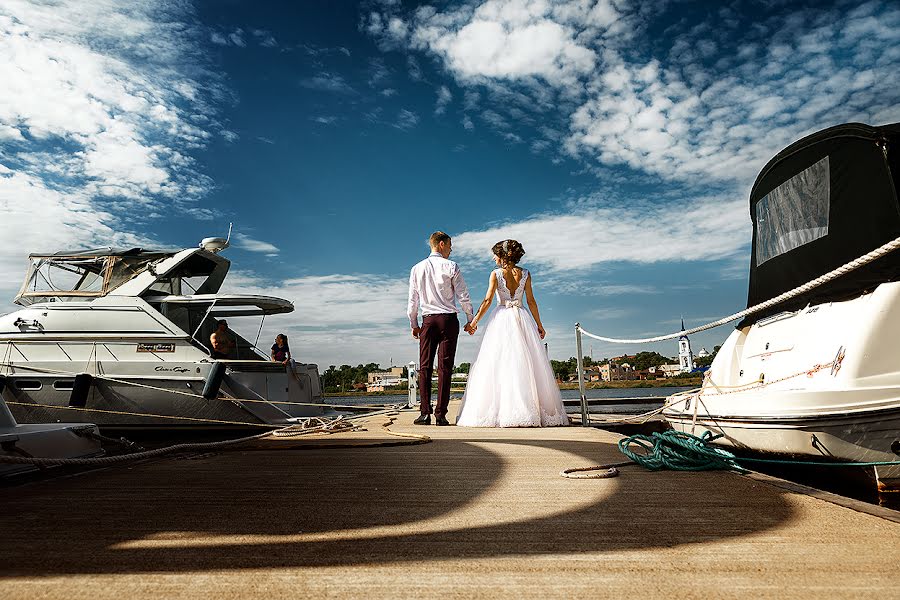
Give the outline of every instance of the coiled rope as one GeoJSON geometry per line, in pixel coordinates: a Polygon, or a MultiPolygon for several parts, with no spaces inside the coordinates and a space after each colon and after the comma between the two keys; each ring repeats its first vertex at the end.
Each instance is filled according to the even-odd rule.
{"type": "Polygon", "coordinates": [[[833,467],[864,467],[900,465],[900,460],[862,462],[844,461],[840,462],[739,457],[724,449],[709,445],[724,434],[715,435],[709,430],[699,436],[672,430],[660,433],[637,434],[623,438],[618,442],[618,449],[633,462],[629,462],[568,469],[560,473],[562,477],[584,479],[590,478],[595,479],[616,477],[619,473],[618,467],[636,464],[652,471],[666,470],[685,471],[727,470],[742,473],[751,472],[740,463],[749,463],[833,467]]]}
{"type": "Polygon", "coordinates": [[[710,443],[724,435],[706,431],[700,437],[688,433],[671,430],[659,433],[645,434],[636,434],[619,440],[618,445],[620,451],[636,463],[652,471],[665,469],[684,471],[721,470],[733,470],[741,472],[749,472],[739,463],[750,463],[839,467],[864,467],[900,465],[900,460],[863,462],[843,461],[839,462],[738,457],[727,450],[711,446],[710,443]]]}
{"type": "Polygon", "coordinates": [[[589,337],[602,341],[612,343],[650,343],[668,340],[717,327],[756,313],[793,298],[807,292],[870,263],[900,248],[900,237],[893,240],[866,254],[813,280],[771,299],[723,318],[698,327],[665,335],[650,338],[634,339],[622,339],[600,336],[587,331],[578,324],[576,329],[589,337]]]}

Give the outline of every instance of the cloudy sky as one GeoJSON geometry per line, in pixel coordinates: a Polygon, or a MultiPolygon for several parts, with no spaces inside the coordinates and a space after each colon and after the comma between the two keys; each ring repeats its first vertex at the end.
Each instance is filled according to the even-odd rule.
{"type": "MultiPolygon", "coordinates": [[[[0,293],[7,304],[19,287],[29,252],[101,246],[188,247],[235,224],[229,289],[277,295],[294,301],[296,312],[267,320],[264,336],[284,330],[299,358],[321,364],[404,363],[417,355],[404,315],[409,266],[427,254],[426,239],[435,228],[449,232],[474,298],[483,296],[491,266],[489,246],[510,236],[524,243],[553,358],[574,356],[574,321],[601,335],[625,337],[653,336],[712,320],[745,307],[750,234],[747,194],[759,169],[781,148],[808,133],[849,120],[877,124],[900,121],[900,6],[888,0],[823,2],[757,1],[499,0],[417,3],[394,0],[354,2],[47,0],[3,0],[0,13],[0,293]]],[[[672,342],[648,346],[586,345],[596,358],[647,349],[677,354],[672,342]]],[[[721,343],[731,330],[727,326],[693,337],[694,350],[721,343]]],[[[474,359],[480,335],[461,340],[457,362],[474,359]]],[[[259,323],[251,319],[232,325],[252,338],[259,323]]]]}

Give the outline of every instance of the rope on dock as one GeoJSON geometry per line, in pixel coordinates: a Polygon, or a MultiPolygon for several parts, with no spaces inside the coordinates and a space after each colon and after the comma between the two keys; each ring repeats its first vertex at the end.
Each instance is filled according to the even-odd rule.
{"type": "Polygon", "coordinates": [[[633,462],[620,462],[611,464],[577,468],[572,468],[561,471],[560,475],[565,478],[574,479],[603,479],[615,477],[619,475],[618,467],[630,466],[633,462]]]}
{"type": "Polygon", "coordinates": [[[638,464],[650,470],[660,470],[665,469],[687,471],[716,470],[733,470],[741,472],[749,471],[739,463],[751,463],[833,467],[864,467],[900,465],[900,460],[860,462],[852,461],[820,461],[739,457],[725,449],[713,447],[709,444],[725,434],[716,435],[707,430],[700,437],[684,432],[671,430],[659,433],[637,434],[622,439],[617,443],[620,451],[638,464]],[[635,447],[641,450],[636,452],[635,447]]]}
{"type": "MultiPolygon", "coordinates": [[[[269,437],[294,437],[316,433],[325,433],[329,434],[361,430],[362,427],[351,422],[355,418],[369,417],[373,415],[361,415],[349,417],[342,416],[332,419],[312,417],[301,423],[245,437],[215,442],[182,443],[157,449],[114,456],[87,458],[43,458],[18,455],[0,455],[0,463],[23,464],[41,467],[56,466],[102,466],[157,457],[177,452],[217,450],[269,437]]],[[[389,420],[382,425],[387,434],[398,437],[409,438],[408,444],[418,444],[430,442],[431,438],[427,436],[389,431],[388,427],[394,423],[396,417],[388,415],[389,420]]],[[[386,445],[395,446],[404,442],[383,442],[385,443],[368,444],[367,447],[386,445]]]]}
{"type": "Polygon", "coordinates": [[[577,329],[585,335],[598,340],[611,343],[629,343],[634,344],[659,342],[695,333],[723,325],[761,311],[807,292],[870,263],[900,248],[900,237],[899,237],[856,259],[821,276],[776,297],[728,316],[701,326],[665,335],[650,338],[634,339],[622,339],[605,337],[588,332],[578,324],[577,329]]]}
{"type": "Polygon", "coordinates": [[[725,449],[713,447],[709,444],[724,435],[714,435],[710,430],[699,436],[672,430],[660,433],[637,434],[623,438],[618,442],[618,449],[633,462],[629,462],[570,469],[561,472],[561,476],[569,478],[609,478],[618,475],[617,467],[633,464],[637,464],[651,471],[665,470],[686,471],[728,470],[745,474],[751,472],[739,463],[750,463],[830,467],[864,467],[900,465],[900,460],[861,462],[846,461],[840,462],[738,457],[725,449]],[[571,475],[575,473],[590,473],[597,471],[594,475],[571,475]]]}

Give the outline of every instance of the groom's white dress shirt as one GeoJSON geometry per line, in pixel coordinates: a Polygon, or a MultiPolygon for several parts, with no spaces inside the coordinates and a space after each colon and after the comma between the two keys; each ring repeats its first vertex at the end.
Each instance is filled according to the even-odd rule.
{"type": "Polygon", "coordinates": [[[418,263],[411,269],[409,285],[408,314],[411,328],[418,327],[418,312],[421,307],[422,317],[437,314],[455,314],[459,311],[454,303],[457,298],[469,321],[472,320],[474,313],[469,293],[458,264],[443,257],[438,252],[432,252],[427,258],[418,263]]]}

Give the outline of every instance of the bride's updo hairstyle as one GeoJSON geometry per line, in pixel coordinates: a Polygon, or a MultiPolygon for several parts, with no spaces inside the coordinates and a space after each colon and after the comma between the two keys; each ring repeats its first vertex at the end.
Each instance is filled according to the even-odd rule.
{"type": "Polygon", "coordinates": [[[516,240],[509,239],[497,243],[492,247],[492,251],[496,256],[500,258],[504,266],[511,265],[515,265],[521,260],[525,253],[523,246],[516,240]]]}

